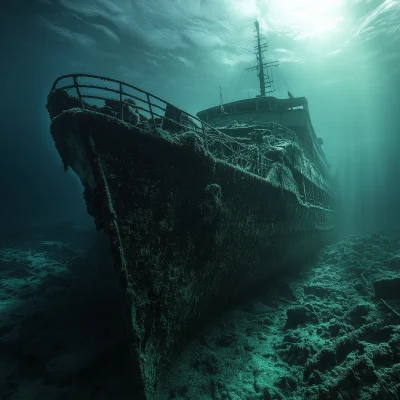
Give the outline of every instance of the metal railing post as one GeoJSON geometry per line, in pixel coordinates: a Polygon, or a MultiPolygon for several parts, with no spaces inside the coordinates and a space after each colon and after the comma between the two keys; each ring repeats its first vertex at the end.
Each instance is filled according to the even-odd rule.
{"type": "Polygon", "coordinates": [[[154,115],[152,109],[150,98],[150,97],[149,93],[146,93],[147,97],[147,100],[149,109],[153,123],[154,129],[156,129],[156,125],[154,115]]]}
{"type": "Polygon", "coordinates": [[[74,83],[77,93],[78,97],[81,102],[81,105],[84,110],[85,108],[84,103],[81,95],[79,87],[76,76],[73,76],[73,79],[74,83]]]}

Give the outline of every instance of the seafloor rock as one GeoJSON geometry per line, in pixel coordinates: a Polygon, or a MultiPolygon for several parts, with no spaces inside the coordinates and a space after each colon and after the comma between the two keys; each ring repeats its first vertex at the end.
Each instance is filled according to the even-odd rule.
{"type": "Polygon", "coordinates": [[[126,400],[135,398],[128,375],[130,369],[129,346],[125,323],[125,306],[123,294],[111,266],[109,251],[104,244],[103,235],[96,233],[94,229],[67,229],[64,225],[50,229],[38,229],[29,236],[24,232],[14,233],[12,243],[9,236],[0,239],[4,244],[0,249],[0,400],[52,400],[56,399],[93,400],[107,400],[111,399],[126,400]]]}
{"type": "Polygon", "coordinates": [[[400,254],[396,254],[389,260],[388,265],[391,269],[394,269],[400,271],[400,254]]]}
{"type": "Polygon", "coordinates": [[[377,298],[390,299],[400,299],[400,277],[395,277],[391,278],[383,279],[373,282],[373,285],[375,290],[375,294],[377,298]]]}
{"type": "Polygon", "coordinates": [[[400,301],[392,300],[386,305],[374,297],[373,282],[389,279],[392,273],[386,261],[398,253],[400,245],[397,236],[380,234],[351,237],[324,250],[319,261],[300,276],[284,278],[265,288],[265,292],[239,310],[234,310],[216,327],[210,327],[200,335],[199,339],[189,346],[170,373],[166,388],[181,387],[186,382],[191,382],[184,396],[175,395],[172,399],[181,400],[214,399],[212,392],[208,389],[210,381],[223,381],[227,399],[233,400],[252,399],[368,400],[373,399],[400,399],[400,330],[397,317],[391,310],[400,310],[400,301]],[[215,355],[212,371],[198,370],[190,366],[191,359],[194,355],[201,360],[201,353],[215,355]],[[261,324],[267,315],[269,324],[261,324]]]}
{"type": "Polygon", "coordinates": [[[310,294],[311,294],[318,297],[323,297],[327,296],[330,292],[329,288],[324,287],[319,285],[307,285],[303,287],[305,295],[310,294]]]}
{"type": "Polygon", "coordinates": [[[296,306],[287,309],[286,313],[287,317],[286,328],[294,327],[300,325],[302,325],[308,322],[318,322],[318,317],[313,310],[311,306],[296,306]]]}
{"type": "MultiPolygon", "coordinates": [[[[257,296],[201,331],[173,366],[159,396],[159,400],[295,400],[299,399],[322,400],[400,400],[400,350],[399,299],[387,299],[384,303],[374,295],[374,283],[393,279],[393,270],[387,261],[400,252],[400,243],[397,237],[382,234],[375,236],[357,236],[328,247],[313,266],[300,274],[272,279],[257,296]],[[285,330],[289,314],[303,322],[285,330]],[[325,288],[321,295],[306,293],[309,287],[325,288]],[[354,243],[365,243],[364,252],[354,253],[354,243]],[[309,322],[307,315],[314,313],[319,318],[309,322]],[[364,294],[356,290],[357,283],[366,289],[364,294]],[[361,273],[354,261],[363,266],[361,273]],[[342,256],[349,255],[345,264],[342,256]]],[[[27,243],[25,234],[20,234],[21,242],[8,242],[0,250],[0,304],[2,311],[0,322],[0,400],[39,400],[70,399],[85,400],[134,399],[129,360],[129,341],[125,328],[123,296],[111,268],[102,242],[91,248],[97,234],[71,230],[71,238],[64,234],[61,241],[55,232],[38,235],[27,243]]]]}

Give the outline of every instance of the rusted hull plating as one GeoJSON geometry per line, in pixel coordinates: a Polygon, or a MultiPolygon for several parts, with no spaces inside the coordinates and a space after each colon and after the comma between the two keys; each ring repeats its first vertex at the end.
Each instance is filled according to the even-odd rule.
{"type": "Polygon", "coordinates": [[[261,280],[276,274],[283,268],[296,265],[315,251],[334,232],[336,212],[303,205],[294,193],[214,158],[205,150],[200,139],[195,136],[168,137],[153,133],[147,133],[115,119],[95,112],[73,109],[62,113],[52,120],[51,132],[58,150],[66,167],[70,166],[80,178],[85,188],[85,199],[89,213],[93,216],[99,229],[104,228],[108,234],[116,270],[126,294],[133,355],[135,361],[134,380],[143,399],[152,400],[157,397],[157,389],[168,365],[179,352],[193,331],[197,330],[212,314],[223,309],[261,280]]]}

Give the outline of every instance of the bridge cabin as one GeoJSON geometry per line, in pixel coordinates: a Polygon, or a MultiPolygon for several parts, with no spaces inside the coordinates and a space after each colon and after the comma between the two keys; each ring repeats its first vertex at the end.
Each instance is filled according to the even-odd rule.
{"type": "Polygon", "coordinates": [[[263,97],[258,97],[236,101],[203,110],[197,113],[197,117],[212,126],[229,134],[234,135],[235,130],[240,136],[244,129],[223,129],[234,125],[250,126],[269,123],[275,123],[285,126],[295,133],[306,148],[312,153],[316,152],[323,157],[321,149],[322,140],[317,139],[310,118],[307,99],[303,97],[280,99],[271,96],[263,97]]]}

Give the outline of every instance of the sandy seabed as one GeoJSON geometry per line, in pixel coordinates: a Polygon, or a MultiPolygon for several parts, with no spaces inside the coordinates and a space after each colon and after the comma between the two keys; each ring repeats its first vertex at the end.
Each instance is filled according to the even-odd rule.
{"type": "MultiPolygon", "coordinates": [[[[400,234],[378,234],[351,236],[324,249],[315,261],[294,274],[275,278],[265,283],[265,290],[231,310],[197,334],[172,368],[160,399],[183,400],[376,399],[400,399],[400,234]]],[[[52,229],[34,229],[0,237],[0,400],[103,399],[123,400],[136,398],[130,383],[130,364],[123,295],[116,280],[104,235],[89,229],[81,229],[68,224],[52,229]]]]}

